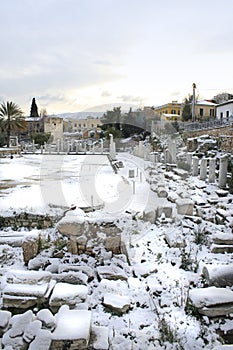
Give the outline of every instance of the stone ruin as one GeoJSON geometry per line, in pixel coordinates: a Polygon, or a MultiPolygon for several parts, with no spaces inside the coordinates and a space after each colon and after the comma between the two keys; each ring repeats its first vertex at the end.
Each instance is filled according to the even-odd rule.
{"type": "Polygon", "coordinates": [[[77,211],[73,212],[68,212],[66,216],[59,221],[57,225],[57,229],[59,233],[68,237],[68,250],[73,254],[80,254],[85,253],[90,254],[94,254],[95,247],[99,247],[103,245],[107,251],[111,251],[115,254],[121,254],[121,233],[120,229],[116,226],[112,217],[108,218],[96,219],[86,216],[84,214],[80,209],[77,216],[77,211]]]}

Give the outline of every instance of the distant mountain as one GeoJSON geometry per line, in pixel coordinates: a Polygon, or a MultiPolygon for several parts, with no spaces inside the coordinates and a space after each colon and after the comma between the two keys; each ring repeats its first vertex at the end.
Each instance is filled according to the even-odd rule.
{"type": "Polygon", "coordinates": [[[121,107],[121,110],[124,114],[124,112],[128,112],[131,107],[134,111],[135,110],[139,107],[133,104],[115,103],[111,103],[113,104],[107,104],[95,106],[81,112],[67,113],[63,113],[57,114],[57,116],[65,119],[69,118],[74,119],[84,119],[88,117],[97,118],[101,118],[105,112],[109,110],[113,110],[114,107],[121,107]]]}
{"type": "Polygon", "coordinates": [[[104,113],[108,110],[112,110],[115,107],[121,107],[121,111],[126,112],[128,112],[131,107],[134,110],[139,108],[140,107],[134,104],[116,103],[112,103],[110,104],[105,104],[92,107],[93,108],[88,108],[88,110],[83,111],[86,112],[100,112],[104,113]]]}
{"type": "Polygon", "coordinates": [[[73,113],[63,113],[56,115],[59,117],[61,117],[65,119],[86,119],[88,117],[97,118],[101,118],[103,114],[103,112],[77,112],[73,113]]]}

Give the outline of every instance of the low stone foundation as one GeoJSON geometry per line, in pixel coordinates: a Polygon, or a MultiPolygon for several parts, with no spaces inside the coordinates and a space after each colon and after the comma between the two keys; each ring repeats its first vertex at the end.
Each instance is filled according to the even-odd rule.
{"type": "Polygon", "coordinates": [[[69,240],[68,245],[68,250],[73,254],[80,254],[84,253],[92,255],[102,247],[106,248],[106,251],[110,251],[114,254],[121,254],[121,231],[115,224],[112,219],[105,219],[96,221],[91,218],[81,216],[67,215],[58,222],[57,228],[59,233],[68,237],[69,240]]]}
{"type": "Polygon", "coordinates": [[[58,219],[57,217],[45,215],[37,215],[25,212],[23,213],[22,213],[10,216],[0,216],[0,228],[11,227],[16,230],[20,227],[24,227],[30,229],[35,228],[40,229],[44,229],[55,226],[54,225],[58,219]]]}

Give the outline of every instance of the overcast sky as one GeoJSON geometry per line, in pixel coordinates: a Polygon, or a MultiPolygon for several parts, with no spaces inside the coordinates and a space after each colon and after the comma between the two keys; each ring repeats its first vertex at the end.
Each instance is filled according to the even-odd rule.
{"type": "Polygon", "coordinates": [[[89,110],[95,106],[110,103],[131,103],[137,106],[155,106],[175,100],[180,101],[192,91],[192,82],[197,84],[197,93],[203,98],[210,98],[219,92],[226,91],[233,93],[233,0],[73,0],[0,0],[0,41],[1,45],[0,56],[0,101],[10,100],[20,105],[27,116],[30,112],[31,100],[35,96],[39,110],[46,107],[48,114],[89,110]]]}

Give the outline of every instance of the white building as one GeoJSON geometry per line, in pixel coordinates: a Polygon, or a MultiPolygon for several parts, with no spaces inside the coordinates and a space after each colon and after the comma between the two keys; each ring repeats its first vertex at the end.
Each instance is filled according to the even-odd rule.
{"type": "Polygon", "coordinates": [[[230,121],[228,120],[233,119],[233,99],[231,100],[229,100],[217,105],[216,110],[216,115],[217,119],[221,120],[225,120],[230,121]]]}

